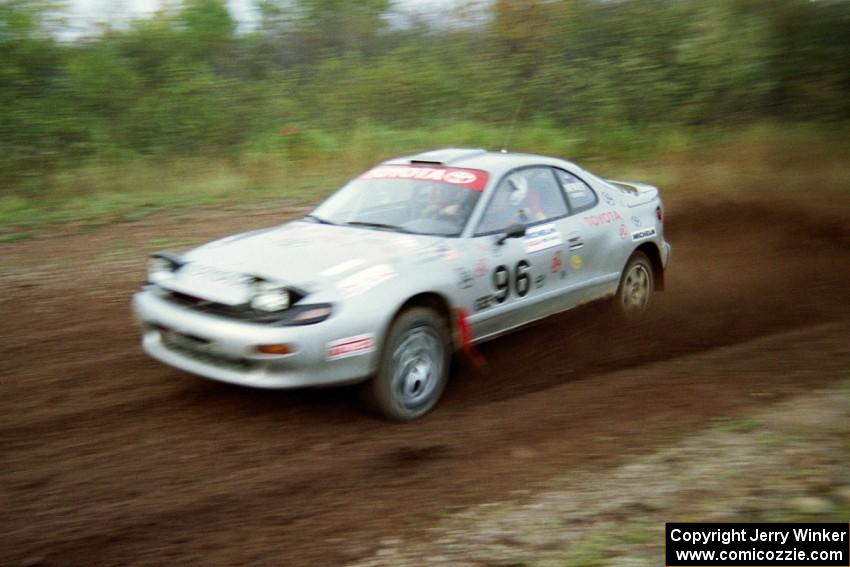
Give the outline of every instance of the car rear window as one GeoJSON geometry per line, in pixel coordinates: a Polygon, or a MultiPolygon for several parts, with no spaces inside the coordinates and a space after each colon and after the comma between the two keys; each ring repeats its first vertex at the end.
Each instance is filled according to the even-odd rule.
{"type": "Polygon", "coordinates": [[[563,170],[555,169],[556,176],[561,184],[568,200],[573,214],[592,208],[598,202],[598,198],[594,192],[585,182],[571,174],[563,170]]]}

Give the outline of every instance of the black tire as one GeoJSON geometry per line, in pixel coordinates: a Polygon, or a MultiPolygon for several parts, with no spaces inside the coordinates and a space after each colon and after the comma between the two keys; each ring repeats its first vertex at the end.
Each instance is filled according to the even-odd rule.
{"type": "Polygon", "coordinates": [[[630,258],[625,267],[621,276],[619,285],[613,301],[615,313],[620,317],[629,320],[635,320],[641,318],[649,308],[655,289],[655,280],[653,268],[650,260],[642,251],[636,251],[630,258]]]}
{"type": "Polygon", "coordinates": [[[392,323],[383,345],[378,373],[374,378],[364,385],[364,392],[371,405],[386,418],[397,421],[409,421],[421,417],[433,408],[444,391],[448,376],[451,358],[451,340],[446,321],[430,308],[416,307],[402,312],[392,323]]]}

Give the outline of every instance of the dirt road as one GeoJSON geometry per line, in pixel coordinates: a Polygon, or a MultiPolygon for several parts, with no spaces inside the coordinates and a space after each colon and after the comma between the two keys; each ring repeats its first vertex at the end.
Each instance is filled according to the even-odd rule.
{"type": "Polygon", "coordinates": [[[669,206],[668,236],[674,246],[672,267],[652,318],[637,325],[611,324],[601,306],[589,306],[483,346],[494,373],[484,378],[458,368],[439,408],[424,420],[408,425],[391,424],[361,413],[349,389],[302,392],[251,391],[201,380],[158,364],[142,355],[127,304],[143,276],[145,250],[275,223],[282,213],[194,212],[183,218],[163,217],[86,232],[65,233],[0,247],[1,313],[5,326],[0,352],[0,565],[162,565],[173,564],[334,565],[373,553],[381,539],[419,530],[448,510],[475,502],[503,499],[553,475],[602,468],[654,448],[722,416],[743,414],[756,406],[846,376],[850,363],[850,213],[849,204],[835,201],[827,211],[761,199],[712,204],[680,198],[669,206]]]}

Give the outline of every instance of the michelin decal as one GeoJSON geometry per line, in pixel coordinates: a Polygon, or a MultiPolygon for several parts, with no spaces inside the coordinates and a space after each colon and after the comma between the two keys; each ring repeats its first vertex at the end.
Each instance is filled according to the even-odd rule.
{"type": "Polygon", "coordinates": [[[563,243],[560,233],[552,222],[545,224],[529,228],[524,239],[524,245],[527,252],[531,253],[536,252],[560,245],[563,243]]]}
{"type": "Polygon", "coordinates": [[[638,241],[642,240],[656,236],[656,228],[647,228],[632,232],[632,241],[638,241]]]}

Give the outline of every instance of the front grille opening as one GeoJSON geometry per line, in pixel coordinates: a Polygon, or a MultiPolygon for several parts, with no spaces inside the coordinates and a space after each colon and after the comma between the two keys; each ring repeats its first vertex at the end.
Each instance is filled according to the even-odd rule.
{"type": "Polygon", "coordinates": [[[176,300],[195,305],[199,304],[204,303],[204,300],[198,297],[191,295],[179,292],[171,292],[171,294],[176,300]]]}
{"type": "Polygon", "coordinates": [[[258,363],[246,359],[225,357],[217,353],[197,349],[188,344],[170,339],[163,335],[163,344],[170,350],[185,357],[204,364],[217,367],[225,368],[241,372],[247,372],[255,369],[258,363]]]}
{"type": "MultiPolygon", "coordinates": [[[[192,308],[194,310],[221,317],[251,322],[271,324],[280,322],[290,314],[286,311],[275,313],[264,312],[256,310],[247,305],[232,306],[206,300],[192,295],[174,291],[168,291],[164,297],[168,300],[179,305],[192,308]]],[[[302,299],[303,295],[290,291],[293,304],[302,299]]]]}

